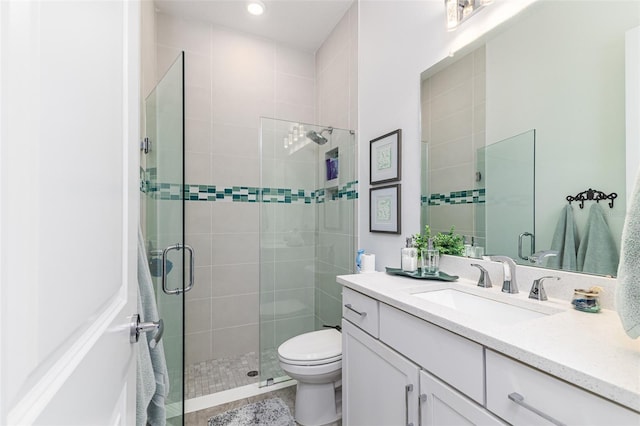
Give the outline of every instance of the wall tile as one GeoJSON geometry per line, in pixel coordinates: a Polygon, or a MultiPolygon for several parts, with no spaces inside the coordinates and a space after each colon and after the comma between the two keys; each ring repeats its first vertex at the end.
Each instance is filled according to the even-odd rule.
{"type": "Polygon", "coordinates": [[[186,293],[186,300],[207,299],[211,297],[212,293],[212,266],[205,266],[203,267],[196,267],[194,271],[194,284],[192,290],[186,293]]]}
{"type": "Polygon", "coordinates": [[[471,134],[458,140],[452,141],[445,144],[434,145],[430,145],[429,160],[430,160],[429,167],[434,170],[464,164],[472,163],[474,159],[474,154],[471,134]]]}
{"type": "Polygon", "coordinates": [[[196,267],[201,266],[211,266],[212,245],[211,238],[210,234],[187,234],[185,237],[185,243],[193,247],[194,251],[194,262],[196,267]]]}
{"type": "MultiPolygon", "coordinates": [[[[205,332],[186,334],[184,347],[185,353],[185,365],[189,365],[205,361],[212,359],[211,342],[211,336],[209,331],[205,332]]],[[[181,348],[181,342],[176,342],[174,348],[181,348]]],[[[167,344],[170,342],[165,342],[165,347],[170,345],[167,344]]]]}
{"type": "Polygon", "coordinates": [[[286,290],[306,288],[313,288],[315,279],[315,269],[313,261],[303,260],[301,261],[283,261],[275,263],[275,285],[278,290],[286,290]]]}
{"type": "Polygon", "coordinates": [[[259,313],[259,307],[258,303],[259,297],[258,293],[238,295],[223,297],[216,297],[212,298],[212,326],[213,330],[258,323],[259,313]]]}
{"type": "Polygon", "coordinates": [[[212,134],[212,153],[216,155],[243,156],[253,158],[259,158],[260,154],[259,149],[259,144],[260,132],[259,127],[248,127],[226,124],[214,120],[212,134]]]}
{"type": "Polygon", "coordinates": [[[254,96],[237,92],[232,92],[227,89],[221,89],[213,91],[212,108],[213,120],[219,123],[244,127],[248,127],[259,128],[260,122],[260,117],[273,117],[275,110],[275,101],[273,97],[266,97],[258,98],[254,96]]]}
{"type": "Polygon", "coordinates": [[[260,163],[258,158],[248,158],[236,156],[231,156],[219,154],[212,154],[212,182],[216,185],[222,187],[240,186],[253,187],[260,186],[260,163]]]}
{"type": "Polygon", "coordinates": [[[275,102],[275,116],[280,119],[303,123],[312,123],[316,122],[315,115],[316,110],[315,105],[309,106],[279,102],[275,102]]]}
{"type": "Polygon", "coordinates": [[[158,44],[209,56],[211,47],[211,26],[208,24],[191,20],[186,20],[166,15],[162,13],[157,13],[157,31],[156,38],[158,44]]]}
{"type": "Polygon", "coordinates": [[[158,45],[156,49],[157,75],[158,81],[162,78],[181,53],[182,49],[175,47],[166,46],[158,45]]]}
{"type": "Polygon", "coordinates": [[[473,54],[469,54],[447,67],[446,69],[435,74],[431,77],[431,96],[437,96],[466,81],[470,80],[473,74],[473,54]]]}
{"type": "MultiPolygon", "coordinates": [[[[251,264],[223,265],[217,265],[212,267],[212,296],[219,297],[252,293],[257,293],[260,291],[259,278],[259,263],[251,264]]],[[[265,285],[267,281],[265,278],[265,285]]]]}
{"type": "Polygon", "coordinates": [[[191,152],[187,151],[185,154],[185,164],[189,165],[185,169],[185,183],[201,185],[202,184],[206,185],[212,183],[211,168],[211,156],[209,155],[196,152],[191,152]]]}
{"type": "Polygon", "coordinates": [[[431,139],[430,143],[435,144],[445,143],[454,140],[467,136],[472,133],[473,120],[472,117],[472,109],[469,107],[445,118],[437,121],[433,120],[431,122],[431,139]]]}
{"type": "Polygon", "coordinates": [[[208,299],[198,299],[185,301],[185,330],[190,333],[194,333],[208,330],[211,328],[212,308],[212,304],[211,299],[207,298],[208,299]]]}
{"type": "Polygon", "coordinates": [[[215,202],[213,205],[213,220],[212,231],[214,234],[225,233],[259,233],[259,203],[237,203],[215,202]]]}
{"type": "Polygon", "coordinates": [[[315,78],[315,57],[313,53],[306,53],[278,44],[276,47],[276,58],[275,67],[277,72],[311,79],[315,78]]]}
{"type": "Polygon", "coordinates": [[[451,167],[438,169],[438,170],[429,170],[429,189],[431,193],[446,193],[452,191],[456,191],[472,189],[475,181],[474,178],[473,165],[469,164],[460,164],[462,165],[451,167]]]}
{"type": "Polygon", "coordinates": [[[275,94],[276,102],[281,102],[299,105],[309,107],[313,107],[315,98],[314,80],[311,78],[300,77],[281,73],[276,73],[276,89],[275,94]]]}
{"type": "Polygon", "coordinates": [[[213,240],[212,245],[212,257],[213,265],[223,265],[245,263],[258,263],[258,250],[259,235],[256,233],[245,233],[243,234],[217,234],[213,240]]]}
{"type": "Polygon", "coordinates": [[[431,104],[431,112],[433,121],[438,121],[455,113],[468,108],[473,104],[473,98],[474,90],[472,80],[468,80],[453,88],[437,96],[432,97],[431,104]]]}
{"type": "Polygon", "coordinates": [[[210,121],[205,120],[185,119],[185,150],[193,152],[210,153],[212,149],[211,136],[212,130],[210,121]]]}
{"type": "Polygon", "coordinates": [[[249,352],[258,352],[259,348],[259,335],[258,324],[213,330],[212,334],[213,338],[213,358],[218,358],[242,354],[249,352]]]}
{"type": "Polygon", "coordinates": [[[211,93],[208,89],[204,89],[200,87],[189,85],[189,81],[185,83],[185,118],[211,122],[211,113],[212,109],[211,102],[211,93]]]}
{"type": "Polygon", "coordinates": [[[210,54],[206,54],[204,55],[191,52],[185,52],[185,62],[184,66],[185,70],[185,81],[191,86],[199,87],[210,93],[212,84],[211,61],[210,54]]]}
{"type": "Polygon", "coordinates": [[[192,201],[185,201],[185,230],[186,234],[202,234],[211,233],[212,227],[211,228],[212,218],[212,207],[211,203],[207,203],[192,201]]]}

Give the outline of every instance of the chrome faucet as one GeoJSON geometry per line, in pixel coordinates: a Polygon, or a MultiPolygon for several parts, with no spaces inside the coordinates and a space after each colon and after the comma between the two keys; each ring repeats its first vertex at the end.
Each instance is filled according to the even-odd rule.
{"type": "Polygon", "coordinates": [[[503,263],[504,280],[503,281],[502,292],[514,294],[519,292],[517,285],[516,278],[516,264],[514,260],[506,256],[490,256],[490,260],[495,261],[499,261],[503,263]]]}
{"type": "Polygon", "coordinates": [[[545,301],[548,300],[545,290],[543,286],[543,281],[546,279],[553,279],[558,280],[561,278],[557,276],[545,276],[538,279],[534,280],[529,294],[529,298],[541,301],[545,301]]]}
{"type": "Polygon", "coordinates": [[[478,264],[472,264],[469,266],[476,267],[480,270],[481,274],[479,278],[477,286],[485,288],[490,288],[493,286],[492,285],[488,271],[480,265],[478,264]]]}
{"type": "Polygon", "coordinates": [[[545,250],[534,253],[528,257],[528,260],[537,265],[542,265],[542,262],[548,257],[552,257],[557,256],[559,252],[555,250],[545,250]]]}

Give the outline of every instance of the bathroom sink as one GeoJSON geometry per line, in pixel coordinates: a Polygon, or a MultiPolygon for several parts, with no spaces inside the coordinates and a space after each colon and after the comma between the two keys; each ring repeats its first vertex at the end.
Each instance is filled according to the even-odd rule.
{"type": "Polygon", "coordinates": [[[559,312],[554,310],[545,309],[541,307],[525,307],[453,289],[443,289],[417,293],[413,293],[413,296],[477,317],[480,319],[507,325],[542,317],[559,312]]]}

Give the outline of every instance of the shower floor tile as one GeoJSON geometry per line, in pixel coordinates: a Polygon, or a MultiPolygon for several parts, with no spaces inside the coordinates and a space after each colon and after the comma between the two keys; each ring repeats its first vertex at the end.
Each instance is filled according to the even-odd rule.
{"type": "MultiPolygon", "coordinates": [[[[256,383],[260,380],[260,375],[252,377],[246,376],[249,371],[259,371],[258,355],[255,351],[237,356],[210,360],[190,365],[185,370],[185,400],[256,383]]],[[[264,355],[266,371],[272,371],[276,374],[281,373],[277,356],[274,351],[264,355]]]]}

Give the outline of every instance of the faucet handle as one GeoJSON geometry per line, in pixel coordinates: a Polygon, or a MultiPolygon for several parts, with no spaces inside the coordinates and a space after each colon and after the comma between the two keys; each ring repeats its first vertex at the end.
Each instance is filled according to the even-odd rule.
{"type": "Polygon", "coordinates": [[[478,264],[472,264],[469,266],[476,267],[479,269],[481,273],[478,282],[477,286],[485,288],[490,288],[493,286],[492,285],[488,271],[480,265],[478,264]]]}
{"type": "Polygon", "coordinates": [[[543,284],[544,279],[553,279],[558,280],[561,278],[557,276],[545,276],[538,279],[534,280],[529,294],[529,298],[541,301],[545,301],[548,300],[543,284]]]}

